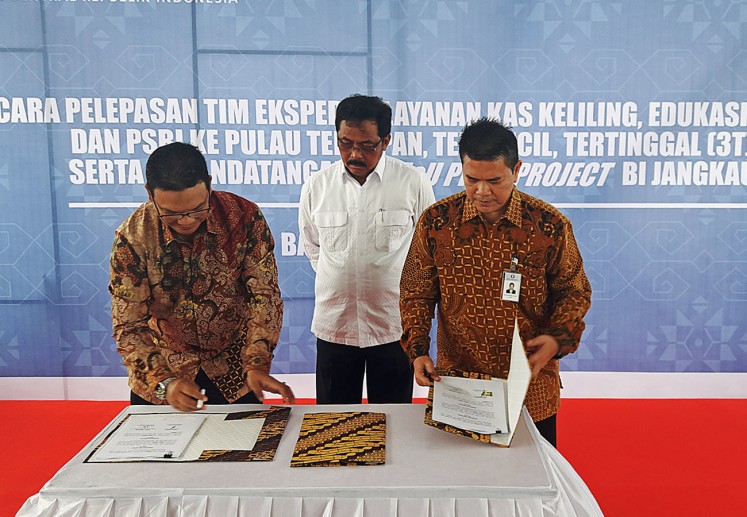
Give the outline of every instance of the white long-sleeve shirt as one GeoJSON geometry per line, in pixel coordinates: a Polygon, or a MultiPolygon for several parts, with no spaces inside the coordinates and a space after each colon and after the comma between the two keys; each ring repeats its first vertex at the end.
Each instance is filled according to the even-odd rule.
{"type": "Polygon", "coordinates": [[[316,274],[314,311],[311,330],[319,338],[330,342],[362,347],[374,346],[399,340],[402,332],[399,307],[399,286],[402,269],[419,215],[436,200],[429,179],[425,174],[397,159],[384,155],[362,186],[348,173],[341,161],[311,176],[302,187],[299,211],[299,232],[307,255],[316,274]]]}

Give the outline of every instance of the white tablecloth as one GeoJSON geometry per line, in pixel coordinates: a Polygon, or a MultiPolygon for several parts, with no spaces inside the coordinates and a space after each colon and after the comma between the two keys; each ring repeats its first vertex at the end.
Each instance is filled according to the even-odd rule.
{"type": "MultiPolygon", "coordinates": [[[[525,412],[509,449],[481,443],[427,426],[423,423],[424,405],[292,406],[291,416],[274,460],[267,462],[113,463],[82,463],[92,450],[126,414],[172,410],[145,406],[128,406],[87,446],[57,473],[38,493],[27,500],[17,516],[133,517],[214,516],[302,517],[363,517],[594,516],[602,514],[588,488],[564,458],[541,437],[525,412]],[[351,411],[356,410],[387,413],[386,465],[376,466],[290,468],[290,460],[305,412],[351,411]]],[[[219,413],[260,409],[262,406],[212,406],[207,411],[219,413]]]]}

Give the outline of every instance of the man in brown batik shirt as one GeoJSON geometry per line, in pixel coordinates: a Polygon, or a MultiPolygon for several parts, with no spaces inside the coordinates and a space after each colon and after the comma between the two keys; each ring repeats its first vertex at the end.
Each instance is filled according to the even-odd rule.
{"type": "Polygon", "coordinates": [[[419,220],[402,274],[400,303],[403,329],[402,345],[413,363],[416,382],[425,387],[440,379],[429,354],[431,320],[437,305],[437,364],[439,369],[454,369],[484,373],[503,378],[508,374],[514,321],[516,317],[532,371],[532,380],[524,403],[541,433],[555,446],[556,415],[560,402],[560,383],[558,359],[576,350],[585,325],[583,319],[591,304],[591,290],[569,220],[551,205],[519,191],[515,186],[521,165],[516,137],[512,131],[494,119],[481,119],[465,127],[459,142],[465,189],[430,206],[419,220]],[[510,286],[506,272],[520,275],[520,283],[510,286]]]}
{"type": "Polygon", "coordinates": [[[281,327],[283,304],[280,295],[272,234],[257,205],[234,194],[212,190],[205,159],[196,147],[182,143],[172,143],[156,149],[149,158],[146,167],[148,201],[135,210],[116,231],[110,262],[113,327],[118,350],[128,370],[132,404],[166,404],[183,411],[199,410],[204,403],[257,403],[263,400],[262,390],[280,394],[286,403],[295,401],[291,389],[268,374],[281,327]]]}

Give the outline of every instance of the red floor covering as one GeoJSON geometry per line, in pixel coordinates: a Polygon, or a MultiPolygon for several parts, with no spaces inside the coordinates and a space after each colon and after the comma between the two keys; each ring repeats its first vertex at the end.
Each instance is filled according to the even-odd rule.
{"type": "MultiPolygon", "coordinates": [[[[606,515],[611,517],[622,516],[740,516],[746,513],[740,495],[747,483],[747,448],[742,441],[747,434],[747,400],[608,400],[565,399],[558,419],[559,449],[586,482],[606,515]]],[[[0,422],[5,449],[0,477],[0,517],[13,516],[27,498],[40,490],[43,484],[125,406],[124,402],[41,401],[0,401],[0,422]]]]}

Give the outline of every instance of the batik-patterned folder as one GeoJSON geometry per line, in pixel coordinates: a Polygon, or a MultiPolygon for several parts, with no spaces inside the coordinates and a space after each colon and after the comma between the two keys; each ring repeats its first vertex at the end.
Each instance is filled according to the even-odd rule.
{"type": "MultiPolygon", "coordinates": [[[[433,412],[433,385],[429,389],[425,410],[424,423],[442,430],[456,434],[469,437],[475,440],[487,443],[491,443],[492,434],[484,434],[462,429],[457,427],[433,420],[432,416],[433,412]]],[[[465,372],[457,370],[453,370],[437,369],[437,373],[441,376],[463,377],[468,378],[490,380],[490,375],[472,372],[465,372]]]]}
{"type": "MultiPolygon", "coordinates": [[[[433,409],[433,387],[430,387],[424,419],[425,423],[452,433],[470,437],[481,442],[491,443],[500,447],[509,447],[518,424],[524,402],[531,379],[531,371],[518,329],[518,323],[515,319],[511,351],[510,367],[508,377],[505,381],[506,385],[507,403],[508,432],[492,434],[483,434],[472,431],[461,429],[439,422],[434,421],[432,417],[433,409]]],[[[436,369],[440,375],[447,375],[479,379],[492,379],[489,375],[472,372],[465,372],[457,370],[445,371],[436,369]]]]}
{"type": "MultiPolygon", "coordinates": [[[[210,461],[232,461],[236,462],[253,461],[269,461],[273,460],[290,415],[291,407],[272,406],[261,410],[230,413],[222,413],[208,414],[208,421],[212,426],[204,424],[195,436],[185,452],[184,456],[180,458],[172,458],[141,460],[124,460],[128,461],[152,461],[175,462],[210,461]],[[228,447],[217,449],[210,448],[210,444],[219,443],[223,444],[241,442],[243,437],[235,435],[242,432],[242,426],[235,426],[230,423],[246,422],[250,420],[257,420],[257,426],[261,426],[251,449],[233,449],[228,447]],[[221,425],[221,421],[228,425],[221,425]]],[[[99,449],[119,428],[126,419],[125,417],[94,450],[84,462],[97,462],[96,453],[99,449]]]]}
{"type": "Polygon", "coordinates": [[[291,461],[291,467],[377,465],[384,464],[386,457],[386,413],[354,412],[342,412],[340,413],[309,413],[305,414],[291,461]]]}
{"type": "Polygon", "coordinates": [[[253,449],[248,451],[240,450],[204,450],[197,461],[272,461],[277,450],[291,411],[290,407],[272,406],[266,410],[231,413],[227,415],[226,420],[265,419],[253,449]]]}

